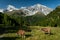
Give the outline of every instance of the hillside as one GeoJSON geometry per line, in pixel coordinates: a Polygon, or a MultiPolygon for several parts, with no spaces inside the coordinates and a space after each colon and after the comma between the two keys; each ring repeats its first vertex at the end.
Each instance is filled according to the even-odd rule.
{"type": "Polygon", "coordinates": [[[33,26],[37,26],[41,24],[38,23],[42,21],[45,19],[45,15],[40,12],[36,13],[36,14],[31,16],[27,16],[26,19],[29,25],[33,26]]]}
{"type": "MultiPolygon", "coordinates": [[[[60,20],[59,22],[60,18],[60,6],[59,6],[54,9],[56,10],[54,10],[47,15],[45,21],[44,21],[47,27],[48,24],[48,26],[52,26],[55,27],[60,26],[60,20]]],[[[43,22],[43,21],[42,20],[42,22],[43,22]]]]}

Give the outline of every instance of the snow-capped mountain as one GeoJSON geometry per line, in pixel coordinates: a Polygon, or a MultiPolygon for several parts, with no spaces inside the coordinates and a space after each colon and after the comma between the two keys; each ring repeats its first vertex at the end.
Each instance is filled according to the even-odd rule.
{"type": "Polygon", "coordinates": [[[46,15],[50,12],[52,11],[52,9],[47,7],[48,6],[40,5],[42,4],[38,4],[28,7],[24,8],[23,11],[24,12],[28,15],[26,16],[31,15],[33,15],[37,13],[38,12],[40,12],[46,15]]]}
{"type": "Polygon", "coordinates": [[[49,12],[53,11],[51,10],[53,9],[49,8],[46,6],[39,4],[35,4],[35,5],[27,7],[25,7],[17,8],[11,5],[8,5],[6,9],[7,10],[1,10],[0,12],[4,12],[2,11],[7,12],[5,11],[10,12],[11,12],[15,10],[22,10],[23,13],[27,15],[24,16],[30,16],[36,14],[38,12],[40,12],[44,14],[45,15],[49,14],[49,12]]]}
{"type": "Polygon", "coordinates": [[[7,10],[9,11],[18,10],[20,9],[13,7],[15,6],[9,5],[8,5],[7,10]]]}

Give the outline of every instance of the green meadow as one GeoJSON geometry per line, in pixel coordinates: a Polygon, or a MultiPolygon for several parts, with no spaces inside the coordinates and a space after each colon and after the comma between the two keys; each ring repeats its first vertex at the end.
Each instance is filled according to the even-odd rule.
{"type": "Polygon", "coordinates": [[[51,32],[52,34],[51,35],[47,34],[46,34],[40,29],[43,27],[37,26],[30,26],[30,27],[32,31],[30,32],[25,32],[25,35],[28,35],[23,38],[17,35],[16,36],[16,32],[14,33],[15,30],[11,31],[13,30],[9,30],[12,32],[10,33],[8,33],[0,34],[0,40],[60,40],[60,28],[58,27],[49,27],[51,28],[51,32]],[[30,35],[30,36],[29,37],[29,35],[30,35]]]}

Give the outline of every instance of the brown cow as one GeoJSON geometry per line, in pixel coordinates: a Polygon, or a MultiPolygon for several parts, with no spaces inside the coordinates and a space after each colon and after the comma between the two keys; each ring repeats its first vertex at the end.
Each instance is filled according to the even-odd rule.
{"type": "Polygon", "coordinates": [[[17,33],[18,36],[25,37],[25,31],[23,30],[19,30],[17,33]]]}
{"type": "Polygon", "coordinates": [[[42,31],[46,34],[50,34],[51,33],[51,29],[47,27],[45,28],[41,28],[42,31]]]}

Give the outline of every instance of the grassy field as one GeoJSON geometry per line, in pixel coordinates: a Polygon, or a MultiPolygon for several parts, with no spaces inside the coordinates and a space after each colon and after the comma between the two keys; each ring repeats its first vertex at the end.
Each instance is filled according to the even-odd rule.
{"type": "Polygon", "coordinates": [[[0,40],[60,40],[60,27],[50,27],[51,29],[52,34],[51,35],[47,34],[44,34],[40,29],[42,28],[38,26],[31,26],[32,31],[30,32],[26,32],[27,35],[31,35],[31,36],[23,38],[17,36],[16,33],[5,33],[1,35],[0,36],[0,40]],[[1,38],[1,36],[2,36],[2,37],[1,38]]]}

